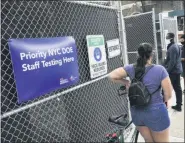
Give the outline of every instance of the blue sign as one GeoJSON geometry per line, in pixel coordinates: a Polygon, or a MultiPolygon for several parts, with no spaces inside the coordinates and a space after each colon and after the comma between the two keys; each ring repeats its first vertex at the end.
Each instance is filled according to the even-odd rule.
{"type": "Polygon", "coordinates": [[[16,81],[16,85],[18,96],[18,104],[26,101],[31,100],[54,90],[59,89],[65,88],[77,83],[79,80],[78,64],[77,59],[77,54],[75,40],[71,37],[57,37],[55,38],[40,38],[10,39],[8,43],[10,49],[12,62],[14,71],[14,76],[16,81]]]}
{"type": "Polygon", "coordinates": [[[100,61],[102,57],[102,54],[100,48],[95,48],[94,51],[94,57],[96,61],[100,61]]]}

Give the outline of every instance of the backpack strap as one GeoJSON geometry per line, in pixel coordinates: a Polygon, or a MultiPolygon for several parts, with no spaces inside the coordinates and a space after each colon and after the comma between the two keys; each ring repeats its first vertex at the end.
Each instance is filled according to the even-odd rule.
{"type": "MultiPolygon", "coordinates": [[[[152,64],[147,70],[144,74],[142,74],[140,78],[137,79],[139,81],[143,79],[144,77],[150,70],[151,69],[156,65],[152,64]]],[[[136,72],[136,65],[134,65],[134,69],[136,72]]],[[[136,78],[134,75],[134,79],[136,79],[136,78]]],[[[135,74],[136,76],[136,73],[135,74]]]]}
{"type": "Polygon", "coordinates": [[[153,64],[150,66],[149,67],[146,71],[139,79],[140,80],[142,80],[147,73],[154,67],[154,64],[153,64]]]}
{"type": "MultiPolygon", "coordinates": [[[[139,79],[139,81],[143,79],[144,77],[148,72],[149,71],[156,65],[154,64],[152,64],[147,70],[139,79]]],[[[161,85],[152,93],[151,94],[151,95],[155,94],[157,91],[161,89],[161,85]]],[[[134,67],[136,68],[136,64],[134,67]]]]}
{"type": "Polygon", "coordinates": [[[152,93],[151,94],[151,95],[155,94],[157,91],[161,89],[161,85],[152,93]]]}

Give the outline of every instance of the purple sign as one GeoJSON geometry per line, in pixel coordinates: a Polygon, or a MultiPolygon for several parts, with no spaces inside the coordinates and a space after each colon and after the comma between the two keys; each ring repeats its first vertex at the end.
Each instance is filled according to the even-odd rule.
{"type": "Polygon", "coordinates": [[[77,83],[79,80],[78,64],[77,59],[77,54],[75,41],[73,37],[58,37],[54,38],[42,38],[10,39],[8,43],[10,49],[12,62],[14,71],[14,76],[16,81],[16,85],[18,96],[18,104],[38,97],[54,90],[59,89],[65,88],[77,83]]]}

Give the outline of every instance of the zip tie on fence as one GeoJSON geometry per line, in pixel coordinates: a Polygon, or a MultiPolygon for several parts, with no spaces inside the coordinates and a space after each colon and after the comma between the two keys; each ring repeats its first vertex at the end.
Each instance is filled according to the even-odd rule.
{"type": "Polygon", "coordinates": [[[19,108],[5,113],[1,115],[1,119],[8,117],[12,115],[20,112],[35,106],[39,104],[43,103],[52,99],[57,98],[60,96],[76,90],[80,88],[88,85],[92,83],[96,82],[100,80],[108,77],[108,74],[105,75],[101,77],[87,82],[71,88],[60,93],[56,94],[53,95],[38,101],[29,104],[19,108]]]}

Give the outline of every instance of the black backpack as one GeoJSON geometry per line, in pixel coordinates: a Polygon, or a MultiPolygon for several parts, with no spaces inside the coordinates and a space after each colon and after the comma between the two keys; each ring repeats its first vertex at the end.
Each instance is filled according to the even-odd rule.
{"type": "MultiPolygon", "coordinates": [[[[151,94],[145,85],[144,85],[142,81],[144,77],[147,73],[148,71],[154,67],[154,65],[153,65],[149,67],[145,73],[140,76],[140,78],[136,78],[136,73],[135,74],[135,75],[131,82],[131,86],[130,84],[128,95],[131,107],[132,106],[144,106],[148,105],[151,99],[151,96],[157,92],[161,87],[160,85],[159,88],[155,91],[152,93],[151,94]]],[[[134,68],[136,72],[136,70],[136,67],[134,64],[134,68]]]]}

